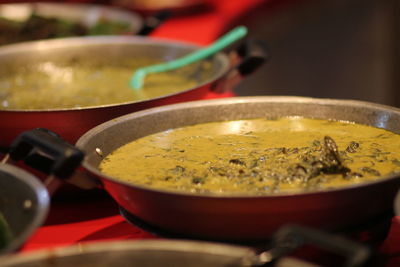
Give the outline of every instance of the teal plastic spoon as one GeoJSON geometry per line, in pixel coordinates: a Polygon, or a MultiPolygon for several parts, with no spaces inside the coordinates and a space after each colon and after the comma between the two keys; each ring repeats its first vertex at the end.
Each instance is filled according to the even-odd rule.
{"type": "Polygon", "coordinates": [[[132,89],[136,90],[142,88],[146,74],[157,73],[172,70],[179,68],[203,59],[213,54],[218,52],[234,42],[245,36],[247,33],[247,28],[244,26],[238,26],[218,39],[218,40],[206,47],[198,50],[185,56],[169,62],[153,65],[148,66],[137,69],[131,78],[129,84],[132,89]]]}

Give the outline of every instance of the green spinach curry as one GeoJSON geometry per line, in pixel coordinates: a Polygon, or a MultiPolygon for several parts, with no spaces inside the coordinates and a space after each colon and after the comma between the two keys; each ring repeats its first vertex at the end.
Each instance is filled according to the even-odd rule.
{"type": "Polygon", "coordinates": [[[36,40],[76,36],[95,35],[111,35],[126,34],[130,32],[130,26],[128,23],[119,21],[113,21],[101,16],[94,25],[88,26],[81,22],[63,18],[42,16],[33,12],[27,19],[22,21],[9,19],[4,17],[0,17],[0,45],[10,44],[12,43],[36,40]]]}
{"type": "Polygon", "coordinates": [[[41,110],[91,107],[141,101],[161,97],[191,89],[196,87],[199,81],[205,80],[204,75],[209,75],[210,62],[204,61],[172,71],[147,75],[142,89],[136,90],[129,88],[129,81],[135,70],[140,67],[160,63],[160,60],[141,58],[136,58],[107,64],[92,64],[79,62],[68,64],[60,64],[49,61],[39,63],[33,66],[22,67],[11,73],[0,75],[0,110],[41,110]]]}
{"type": "Polygon", "coordinates": [[[7,222],[1,212],[0,213],[0,251],[5,248],[6,248],[9,243],[11,242],[12,238],[12,234],[9,226],[7,222]]]}
{"type": "Polygon", "coordinates": [[[400,172],[400,135],[378,128],[342,121],[334,121],[294,117],[273,120],[259,119],[206,123],[174,129],[150,135],[126,144],[107,156],[100,164],[100,170],[111,177],[134,184],[175,191],[227,195],[242,194],[261,195],[285,192],[304,192],[348,186],[376,180],[388,175],[400,172]]]}

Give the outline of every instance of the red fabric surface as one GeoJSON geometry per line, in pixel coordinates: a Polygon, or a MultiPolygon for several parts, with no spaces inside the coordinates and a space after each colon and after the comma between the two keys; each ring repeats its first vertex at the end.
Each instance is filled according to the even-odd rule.
{"type": "Polygon", "coordinates": [[[181,40],[196,43],[202,45],[206,45],[214,40],[223,33],[226,27],[238,17],[246,13],[253,8],[257,7],[260,3],[269,1],[257,0],[249,0],[243,1],[237,0],[229,1],[223,0],[221,1],[207,1],[211,4],[210,12],[204,12],[194,13],[191,15],[181,16],[176,19],[167,20],[164,24],[153,32],[151,36],[181,40]]]}
{"type": "Polygon", "coordinates": [[[60,247],[80,243],[86,243],[96,241],[118,240],[131,239],[158,238],[157,237],[134,226],[126,221],[119,215],[118,208],[114,201],[108,198],[98,197],[91,200],[71,201],[53,202],[48,218],[44,225],[38,229],[34,235],[28,240],[21,251],[28,251],[36,249],[60,247]]]}

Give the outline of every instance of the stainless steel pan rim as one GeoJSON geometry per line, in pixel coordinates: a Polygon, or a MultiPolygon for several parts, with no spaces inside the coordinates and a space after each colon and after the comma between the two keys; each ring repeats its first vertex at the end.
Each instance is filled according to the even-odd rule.
{"type": "MultiPolygon", "coordinates": [[[[22,229],[18,229],[18,233],[14,233],[12,240],[1,253],[6,253],[14,251],[20,248],[22,245],[45,220],[49,211],[50,199],[47,189],[35,176],[24,170],[15,166],[7,164],[0,164],[0,172],[12,176],[11,178],[17,180],[19,185],[18,188],[13,188],[8,197],[23,201],[29,201],[26,205],[22,203],[18,203],[22,206],[12,207],[20,210],[10,215],[16,217],[12,219],[24,219],[15,216],[21,216],[25,209],[25,214],[29,210],[33,210],[32,220],[27,222],[23,220],[23,225],[22,229]],[[30,195],[19,195],[22,191],[22,185],[28,188],[30,195]]],[[[15,201],[6,200],[5,201],[13,204],[15,201]]],[[[1,198],[7,198],[7,195],[2,195],[1,198]]],[[[12,230],[16,230],[11,226],[12,230]]]]}
{"type": "Polygon", "coordinates": [[[51,248],[4,257],[0,257],[0,266],[9,267],[17,266],[21,267],[26,266],[53,266],[87,266],[88,262],[94,266],[190,266],[195,267],[212,266],[216,267],[221,266],[265,266],[273,264],[273,266],[316,266],[310,262],[290,256],[291,252],[308,244],[323,248],[343,258],[343,266],[360,266],[369,261],[370,251],[368,247],[349,240],[313,229],[294,225],[288,225],[279,229],[274,235],[272,240],[266,241],[257,249],[246,244],[241,245],[204,241],[198,241],[187,239],[165,240],[135,240],[113,241],[103,241],[95,243],[84,243],[62,248],[51,248]]]}
{"type": "MultiPolygon", "coordinates": [[[[220,99],[204,100],[194,101],[163,106],[140,111],[119,117],[97,126],[86,133],[77,141],[76,146],[85,150],[88,154],[93,155],[93,151],[87,150],[88,143],[100,133],[112,127],[117,127],[125,122],[167,112],[171,112],[176,113],[180,111],[189,109],[198,110],[207,109],[207,107],[223,106],[245,104],[254,104],[267,102],[271,103],[310,104],[315,104],[325,106],[346,107],[353,107],[359,109],[367,109],[371,112],[377,114],[378,118],[374,123],[368,123],[343,119],[343,121],[355,122],[386,129],[400,134],[400,109],[384,105],[355,100],[324,99],[292,96],[252,96],[250,97],[236,97],[220,99]],[[391,118],[390,114],[398,116],[398,130],[387,124],[391,118]]],[[[295,196],[311,196],[324,194],[330,192],[355,191],[361,188],[372,187],[376,185],[385,183],[399,178],[399,175],[390,175],[375,181],[367,182],[343,187],[307,192],[285,193],[277,193],[266,195],[248,195],[244,194],[226,195],[189,193],[159,189],[123,182],[100,172],[92,162],[91,164],[86,156],[83,164],[84,167],[98,176],[103,177],[115,183],[130,187],[134,187],[144,191],[155,192],[170,195],[179,195],[196,198],[237,199],[282,198],[289,198],[295,196]]],[[[321,114],[317,116],[311,116],[311,118],[329,119],[331,117],[327,114],[321,114]]],[[[221,115],[219,121],[230,120],[232,116],[228,114],[229,119],[221,115]]],[[[258,116],[248,116],[247,119],[260,117],[258,116]]],[[[210,122],[216,120],[209,120],[210,122]]]]}
{"type": "Polygon", "coordinates": [[[129,27],[127,34],[135,34],[143,27],[143,20],[137,13],[121,8],[97,4],[83,3],[62,3],[40,2],[34,2],[30,3],[6,3],[0,4],[0,17],[1,17],[16,21],[24,21],[28,19],[33,12],[37,15],[50,18],[59,18],[81,23],[86,26],[92,26],[99,18],[103,18],[112,21],[127,23],[129,27]]]}
{"type": "MultiPolygon", "coordinates": [[[[51,259],[66,263],[69,259],[73,261],[79,259],[79,262],[84,264],[92,254],[95,258],[91,258],[98,263],[102,262],[106,264],[116,263],[120,260],[115,255],[119,255],[122,261],[136,261],[147,256],[141,256],[140,253],[154,258],[152,259],[148,258],[149,262],[155,261],[154,257],[156,256],[167,259],[166,255],[170,254],[175,257],[184,261],[188,259],[194,260],[209,258],[209,263],[216,262],[215,266],[219,266],[218,261],[234,262],[236,266],[247,263],[253,263],[257,260],[257,256],[255,252],[249,248],[233,245],[215,243],[202,241],[182,240],[127,240],[123,241],[104,241],[96,243],[81,244],[68,247],[51,249],[44,249],[37,251],[25,253],[21,255],[10,257],[3,257],[0,261],[0,266],[13,266],[21,264],[38,264],[44,261],[51,259]]],[[[226,266],[225,264],[220,266],[226,266]]]]}
{"type": "MultiPolygon", "coordinates": [[[[152,45],[162,49],[166,49],[166,55],[169,53],[168,49],[183,50],[193,51],[201,47],[187,42],[180,41],[176,41],[160,38],[152,38],[137,36],[83,36],[81,37],[72,37],[56,39],[35,41],[25,42],[1,46],[0,49],[0,58],[18,56],[27,52],[36,54],[52,52],[53,51],[69,49],[70,50],[75,49],[85,48],[89,49],[98,46],[111,46],[126,45],[139,46],[152,45]]],[[[201,87],[222,77],[229,70],[229,60],[226,54],[222,53],[215,54],[215,59],[221,67],[208,79],[204,79],[195,86],[179,92],[149,99],[141,101],[131,101],[111,104],[68,108],[46,109],[12,109],[0,110],[2,112],[31,112],[37,113],[46,112],[69,111],[93,110],[108,107],[124,106],[139,103],[145,103],[157,100],[169,98],[172,96],[185,93],[201,87]]]]}

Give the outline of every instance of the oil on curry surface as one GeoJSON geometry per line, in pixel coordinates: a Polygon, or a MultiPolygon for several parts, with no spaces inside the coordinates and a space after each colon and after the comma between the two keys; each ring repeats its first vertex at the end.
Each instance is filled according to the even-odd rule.
{"type": "Polygon", "coordinates": [[[376,180],[382,177],[400,172],[400,136],[386,130],[350,122],[313,119],[297,117],[288,117],[272,120],[259,118],[259,119],[207,123],[168,130],[141,138],[121,147],[106,157],[100,164],[100,168],[103,173],[126,182],[160,189],[201,194],[236,195],[266,195],[270,194],[306,192],[342,187],[376,180]]]}
{"type": "Polygon", "coordinates": [[[81,61],[60,63],[49,61],[44,61],[32,66],[19,66],[15,71],[11,68],[0,76],[0,110],[51,110],[92,107],[119,104],[142,101],[166,96],[194,88],[207,79],[211,74],[210,62],[204,61],[172,71],[148,75],[142,89],[136,90],[129,87],[129,81],[136,69],[145,66],[160,63],[160,59],[137,58],[133,59],[128,59],[115,62],[110,62],[106,64],[98,64],[94,62],[85,62],[81,61]]]}

